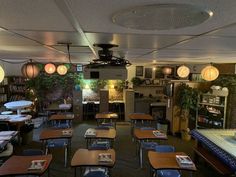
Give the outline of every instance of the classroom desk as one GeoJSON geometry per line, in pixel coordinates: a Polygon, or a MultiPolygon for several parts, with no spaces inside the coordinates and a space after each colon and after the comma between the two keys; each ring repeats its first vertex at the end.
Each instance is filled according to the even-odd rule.
{"type": "Polygon", "coordinates": [[[141,121],[142,125],[145,121],[146,122],[154,121],[153,117],[151,115],[142,113],[133,113],[129,114],[128,118],[130,119],[131,123],[131,134],[133,138],[134,134],[134,128],[138,121],[141,121]]]}
{"type": "Polygon", "coordinates": [[[85,136],[85,138],[87,142],[86,145],[87,143],[87,149],[90,142],[91,143],[92,140],[97,139],[103,139],[110,140],[111,144],[111,148],[112,146],[113,143],[112,143],[116,137],[116,130],[114,128],[104,129],[96,129],[95,127],[96,135],[94,136],[85,136]]]}
{"type": "Polygon", "coordinates": [[[114,126],[116,130],[116,121],[118,118],[118,117],[117,113],[109,112],[104,112],[102,113],[97,113],[95,116],[96,121],[97,119],[97,124],[98,126],[101,120],[104,121],[109,120],[111,124],[112,123],[113,123],[114,120],[114,126]]]}
{"type": "Polygon", "coordinates": [[[40,135],[40,140],[43,141],[43,145],[46,146],[46,144],[47,140],[56,139],[68,139],[68,144],[65,148],[65,167],[67,164],[67,158],[69,157],[71,150],[71,139],[73,135],[73,130],[71,129],[45,129],[47,130],[43,130],[40,135]],[[72,132],[68,134],[69,133],[65,134],[64,132],[72,132]],[[67,153],[67,148],[69,149],[68,154],[67,153]]]}
{"type": "MultiPolygon", "coordinates": [[[[162,153],[151,151],[148,152],[148,157],[150,165],[151,165],[154,170],[172,169],[181,170],[186,170],[192,172],[197,170],[195,164],[191,167],[184,168],[184,167],[179,166],[179,165],[176,160],[176,155],[187,155],[183,152],[174,152],[162,153]]],[[[189,174],[192,175],[192,173],[189,174]]]]}
{"type": "Polygon", "coordinates": [[[167,135],[164,134],[164,136],[156,136],[153,134],[153,130],[147,130],[135,129],[134,131],[134,135],[137,140],[138,140],[139,144],[139,156],[140,166],[142,169],[143,165],[143,155],[142,142],[149,140],[167,140],[167,135]]]}
{"type": "Polygon", "coordinates": [[[115,150],[114,149],[102,150],[94,150],[82,149],[78,149],[73,156],[73,157],[71,161],[71,167],[74,167],[75,169],[75,177],[76,177],[76,168],[78,167],[82,168],[83,167],[93,167],[95,166],[100,167],[98,166],[103,167],[111,168],[114,166],[116,158],[115,150]],[[100,163],[98,159],[99,154],[101,154],[102,153],[107,153],[111,154],[112,163],[100,163]]]}
{"type": "Polygon", "coordinates": [[[67,121],[68,121],[68,126],[70,127],[68,127],[69,129],[72,125],[72,121],[74,118],[74,114],[54,114],[50,116],[48,120],[52,122],[53,125],[58,123],[59,126],[60,124],[60,122],[67,121]]]}
{"type": "Polygon", "coordinates": [[[40,176],[44,174],[48,169],[52,159],[52,155],[50,153],[49,155],[31,156],[12,156],[5,162],[3,164],[0,168],[0,176],[21,175],[35,175],[40,176]],[[46,160],[47,162],[43,170],[28,170],[29,166],[30,167],[32,160],[46,160]]]}

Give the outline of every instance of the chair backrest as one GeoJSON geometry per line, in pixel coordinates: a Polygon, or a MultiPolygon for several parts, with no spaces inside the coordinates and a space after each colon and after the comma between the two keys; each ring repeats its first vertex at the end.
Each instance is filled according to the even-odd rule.
{"type": "Polygon", "coordinates": [[[170,145],[159,145],[155,147],[155,151],[158,152],[175,152],[175,147],[174,147],[170,145]]]}
{"type": "Polygon", "coordinates": [[[39,155],[43,155],[44,154],[42,150],[40,149],[27,149],[23,151],[22,154],[24,156],[30,156],[39,155]]]}

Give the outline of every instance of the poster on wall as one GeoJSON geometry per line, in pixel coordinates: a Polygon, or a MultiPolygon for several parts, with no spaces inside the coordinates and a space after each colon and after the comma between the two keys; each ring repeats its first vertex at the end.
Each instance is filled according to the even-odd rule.
{"type": "Polygon", "coordinates": [[[152,68],[145,68],[145,78],[152,78],[152,68]]]}
{"type": "Polygon", "coordinates": [[[143,66],[136,66],[136,76],[143,76],[143,66]]]}

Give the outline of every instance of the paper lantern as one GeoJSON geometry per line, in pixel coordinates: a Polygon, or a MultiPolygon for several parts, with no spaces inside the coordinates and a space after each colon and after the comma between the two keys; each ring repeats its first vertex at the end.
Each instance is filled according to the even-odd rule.
{"type": "Polygon", "coordinates": [[[53,63],[49,63],[45,65],[44,68],[45,72],[49,74],[53,74],[56,70],[56,68],[54,64],[53,63]]]}
{"type": "Polygon", "coordinates": [[[0,82],[2,82],[4,80],[5,72],[0,64],[0,82]]]}
{"type": "Polygon", "coordinates": [[[40,71],[39,67],[34,63],[32,61],[31,59],[31,61],[27,63],[22,66],[21,71],[24,77],[28,78],[29,79],[35,78],[39,73],[40,71]]]}
{"type": "Polygon", "coordinates": [[[206,67],[202,69],[201,74],[202,78],[207,81],[212,81],[216,79],[217,79],[217,78],[219,75],[219,70],[215,67],[211,65],[210,65],[206,66],[206,67]]]}
{"type": "Polygon", "coordinates": [[[60,75],[65,75],[66,74],[68,70],[66,66],[64,65],[59,65],[57,68],[57,73],[60,75]]]}
{"type": "Polygon", "coordinates": [[[164,75],[170,75],[172,72],[172,68],[170,67],[163,67],[162,71],[164,75]]]}
{"type": "Polygon", "coordinates": [[[177,73],[180,78],[185,78],[190,74],[190,70],[187,66],[183,65],[179,67],[178,66],[177,73]]]}

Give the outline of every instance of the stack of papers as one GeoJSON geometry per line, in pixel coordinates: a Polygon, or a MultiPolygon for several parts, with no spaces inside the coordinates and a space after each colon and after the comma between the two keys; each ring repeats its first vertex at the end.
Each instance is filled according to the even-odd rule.
{"type": "Polygon", "coordinates": [[[63,130],[62,133],[62,135],[67,136],[72,135],[72,130],[63,130]]]}
{"type": "Polygon", "coordinates": [[[87,137],[95,137],[96,135],[96,130],[92,128],[88,128],[90,129],[87,129],[84,136],[87,137]]]}
{"type": "Polygon", "coordinates": [[[29,166],[28,170],[43,170],[45,168],[46,164],[46,160],[33,160],[31,163],[30,168],[29,166]]]}
{"type": "Polygon", "coordinates": [[[111,154],[109,153],[101,153],[98,155],[98,159],[99,163],[112,163],[113,161],[111,157],[111,154]]]}
{"type": "Polygon", "coordinates": [[[154,136],[159,137],[165,137],[167,136],[163,133],[157,130],[154,130],[153,132],[154,136]]]}
{"type": "Polygon", "coordinates": [[[176,160],[180,167],[185,168],[190,168],[194,167],[194,164],[190,157],[185,155],[176,155],[176,160]]]}

